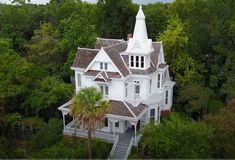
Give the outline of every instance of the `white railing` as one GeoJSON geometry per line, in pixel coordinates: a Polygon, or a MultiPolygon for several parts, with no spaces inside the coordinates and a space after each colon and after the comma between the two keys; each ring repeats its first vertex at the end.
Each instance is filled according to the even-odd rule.
{"type": "Polygon", "coordinates": [[[119,135],[117,133],[115,141],[112,148],[109,156],[108,159],[111,159],[116,148],[119,141],[119,135]]]}
{"type": "Polygon", "coordinates": [[[133,145],[136,146],[137,146],[142,136],[142,134],[139,134],[136,138],[135,140],[134,138],[134,142],[133,145]]]}
{"type": "MultiPolygon", "coordinates": [[[[76,136],[84,138],[87,138],[88,134],[88,131],[83,129],[74,128],[74,123],[73,125],[70,121],[70,123],[64,127],[64,131],[63,132],[65,135],[76,136]]],[[[96,131],[92,133],[92,137],[98,138],[106,140],[110,142],[114,142],[115,140],[115,136],[112,134],[96,131]]]]}
{"type": "Polygon", "coordinates": [[[124,160],[127,160],[132,148],[132,146],[134,143],[134,138],[132,137],[127,150],[124,160]]]}

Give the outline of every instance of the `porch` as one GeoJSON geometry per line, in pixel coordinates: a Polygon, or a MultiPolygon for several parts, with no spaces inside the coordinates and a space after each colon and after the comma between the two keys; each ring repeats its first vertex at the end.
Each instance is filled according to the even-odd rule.
{"type": "MultiPolygon", "coordinates": [[[[114,143],[118,136],[118,141],[124,143],[129,143],[132,138],[133,140],[133,145],[137,146],[138,143],[141,137],[141,134],[137,134],[139,133],[135,131],[130,128],[123,133],[117,133],[113,132],[109,133],[101,131],[96,131],[92,133],[92,137],[95,138],[101,139],[107,141],[105,142],[114,143]]],[[[64,126],[63,133],[65,135],[71,136],[75,136],[83,138],[87,138],[88,132],[87,130],[81,129],[75,127],[75,123],[76,122],[72,121],[71,122],[64,126]]]]}

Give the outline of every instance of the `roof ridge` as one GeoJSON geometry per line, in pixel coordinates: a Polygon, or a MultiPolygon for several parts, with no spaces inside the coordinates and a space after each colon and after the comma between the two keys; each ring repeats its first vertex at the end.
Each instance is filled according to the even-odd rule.
{"type": "Polygon", "coordinates": [[[129,107],[125,101],[122,101],[125,105],[127,109],[131,112],[131,113],[136,119],[136,116],[133,112],[129,107]]]}
{"type": "Polygon", "coordinates": [[[124,41],[124,39],[116,39],[104,38],[97,37],[97,39],[106,40],[113,40],[120,41],[124,41]]]}
{"type": "Polygon", "coordinates": [[[126,43],[126,41],[121,41],[123,42],[115,44],[105,47],[102,48],[107,49],[112,47],[120,45],[124,43],[126,43]]]}
{"type": "Polygon", "coordinates": [[[82,48],[78,47],[78,50],[84,50],[97,51],[101,51],[99,49],[95,49],[87,48],[82,48]]]}

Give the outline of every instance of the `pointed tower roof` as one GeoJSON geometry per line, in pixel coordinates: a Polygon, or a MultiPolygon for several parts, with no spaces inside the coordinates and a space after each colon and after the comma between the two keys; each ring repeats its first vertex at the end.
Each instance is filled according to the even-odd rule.
{"type": "Polygon", "coordinates": [[[145,16],[142,9],[142,7],[140,4],[139,9],[139,10],[136,17],[136,21],[134,30],[133,39],[134,39],[140,43],[142,43],[146,42],[148,38],[147,34],[147,30],[145,20],[145,16]]]}
{"type": "Polygon", "coordinates": [[[129,39],[128,46],[126,52],[131,52],[137,54],[148,54],[152,52],[153,50],[152,44],[152,40],[150,39],[148,39],[147,29],[145,20],[145,16],[143,10],[142,11],[142,7],[140,4],[139,9],[139,10],[136,16],[136,21],[133,36],[134,37],[129,39]]]}

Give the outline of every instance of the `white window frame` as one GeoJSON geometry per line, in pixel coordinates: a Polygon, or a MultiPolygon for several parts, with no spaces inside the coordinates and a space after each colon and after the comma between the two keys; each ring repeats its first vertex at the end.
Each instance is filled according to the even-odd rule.
{"type": "Polygon", "coordinates": [[[108,70],[108,63],[104,63],[104,70],[108,70]]]}
{"type": "Polygon", "coordinates": [[[143,69],[145,68],[145,58],[147,57],[143,56],[131,55],[129,57],[129,66],[130,68],[143,69]],[[143,67],[142,65],[143,63],[143,67]]]}
{"type": "Polygon", "coordinates": [[[107,85],[100,85],[100,90],[104,98],[108,98],[109,96],[109,86],[107,85]]]}
{"type": "Polygon", "coordinates": [[[77,87],[80,88],[82,86],[81,75],[80,73],[77,73],[77,78],[76,76],[77,80],[76,78],[77,83],[77,87]]]}
{"type": "Polygon", "coordinates": [[[165,105],[168,105],[169,103],[169,90],[166,90],[165,93],[165,105]]]}
{"type": "Polygon", "coordinates": [[[151,108],[149,111],[149,117],[150,119],[154,119],[155,122],[156,117],[155,119],[156,115],[156,109],[155,108],[151,108]],[[154,112],[153,111],[154,115],[151,115],[152,111],[151,113],[152,109],[154,112]]]}
{"type": "Polygon", "coordinates": [[[134,90],[135,96],[134,94],[135,99],[140,97],[141,88],[139,84],[135,84],[134,86],[134,90]],[[137,87],[139,87],[139,92],[137,94],[136,90],[137,92],[137,87]]]}
{"type": "Polygon", "coordinates": [[[127,99],[128,95],[128,90],[127,87],[128,89],[128,84],[126,82],[125,85],[125,96],[127,99]]]}
{"type": "Polygon", "coordinates": [[[104,69],[104,65],[103,62],[100,62],[100,70],[103,70],[104,69]]]}
{"type": "Polygon", "coordinates": [[[157,74],[157,88],[161,88],[161,74],[157,74]]]}

